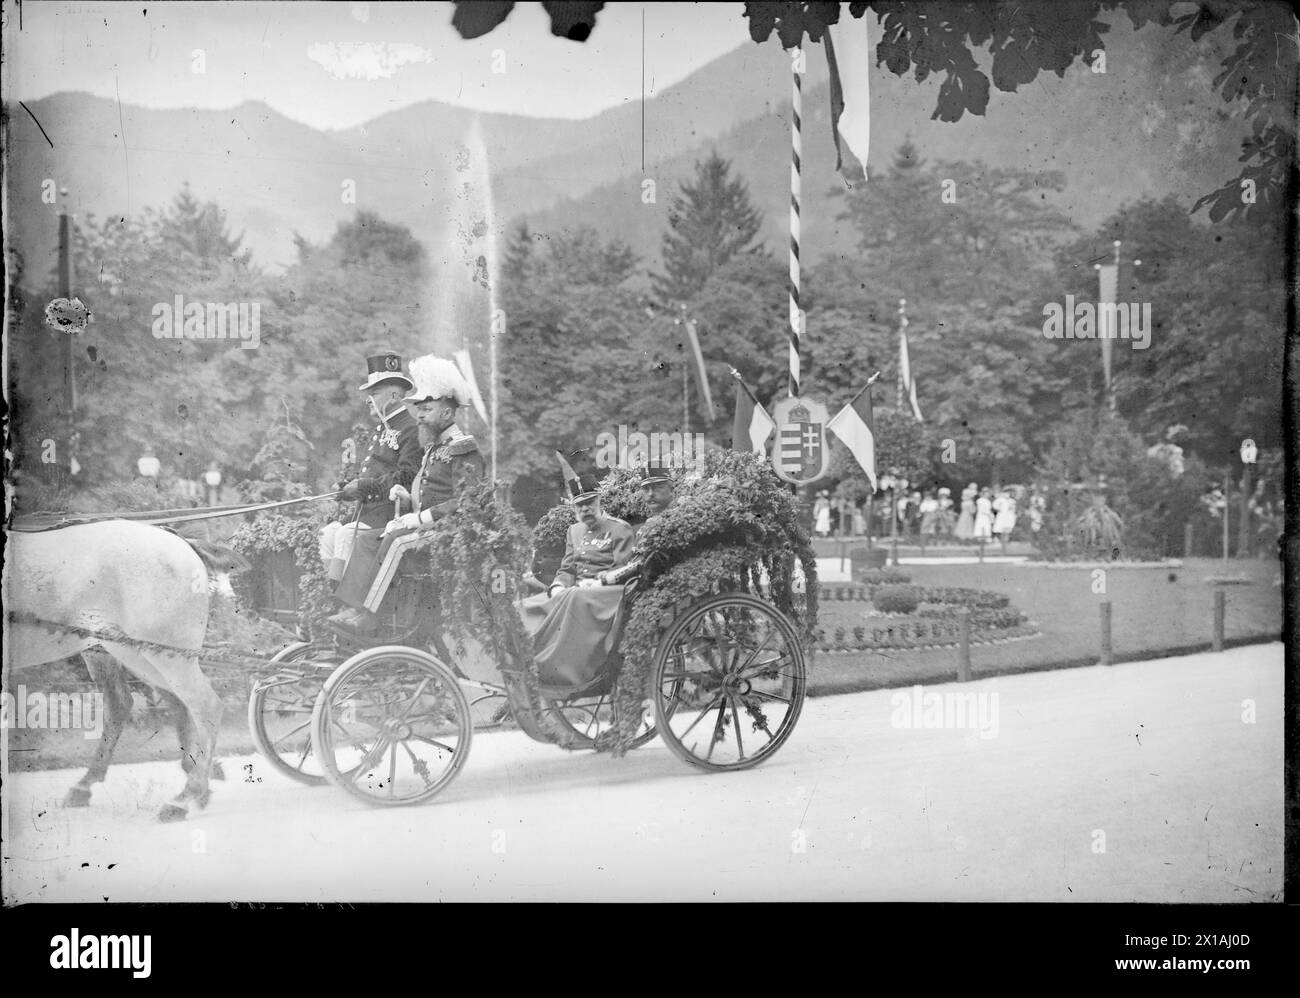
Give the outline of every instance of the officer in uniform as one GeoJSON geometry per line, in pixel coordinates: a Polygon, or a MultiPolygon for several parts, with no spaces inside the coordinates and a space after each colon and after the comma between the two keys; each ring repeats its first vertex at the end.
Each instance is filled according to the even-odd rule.
{"type": "Polygon", "coordinates": [[[398,483],[390,488],[385,499],[398,502],[412,510],[386,523],[382,539],[363,560],[355,556],[337,596],[351,608],[329,619],[336,626],[359,635],[373,635],[377,629],[376,615],[392,582],[405,551],[414,545],[420,533],[457,506],[459,490],[482,479],[485,464],[474,438],[460,430],[455,421],[458,409],[469,404],[469,388],[453,362],[429,356],[415,359],[410,368],[415,385],[404,401],[415,410],[420,439],[427,447],[412,477],[410,490],[398,483]]]}
{"type": "Polygon", "coordinates": [[[387,352],[367,357],[368,377],[358,390],[367,394],[372,411],[380,418],[372,433],[357,477],[344,485],[340,495],[344,501],[360,503],[355,520],[348,524],[330,524],[322,531],[321,544],[322,557],[328,566],[333,558],[344,557],[347,550],[354,552],[342,574],[339,589],[345,592],[352,563],[365,560],[379,547],[382,530],[392,516],[392,502],[388,497],[393,485],[410,481],[419,465],[421,449],[416,421],[403,404],[403,395],[412,389],[412,383],[402,372],[402,358],[397,353],[387,352]]]}
{"type": "Polygon", "coordinates": [[[588,481],[572,500],[580,521],[569,528],[564,558],[548,592],[522,600],[525,628],[533,637],[536,661],[542,681],[583,686],[595,678],[611,650],[620,626],[624,585],[609,583],[611,573],[631,560],[636,531],[625,521],[602,512],[594,481],[588,481]]]}

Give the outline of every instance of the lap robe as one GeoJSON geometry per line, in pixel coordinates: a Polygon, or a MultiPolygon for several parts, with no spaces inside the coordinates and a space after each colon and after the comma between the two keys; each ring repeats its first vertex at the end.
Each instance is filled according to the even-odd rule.
{"type": "Polygon", "coordinates": [[[549,684],[583,684],[594,678],[617,642],[622,624],[624,585],[565,588],[549,599],[544,593],[529,597],[521,601],[521,614],[527,632],[533,637],[534,653],[542,681],[549,684]]]}

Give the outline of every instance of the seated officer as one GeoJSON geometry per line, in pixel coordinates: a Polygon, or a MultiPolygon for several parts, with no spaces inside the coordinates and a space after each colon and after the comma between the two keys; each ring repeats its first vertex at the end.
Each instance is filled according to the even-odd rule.
{"type": "MultiPolygon", "coordinates": [[[[342,565],[343,561],[363,563],[379,548],[382,529],[391,518],[392,504],[389,493],[393,485],[410,481],[419,466],[421,450],[416,422],[402,402],[403,395],[413,388],[412,382],[402,374],[402,359],[397,353],[388,352],[367,358],[368,377],[358,390],[367,394],[370,407],[379,420],[372,433],[358,475],[343,486],[340,497],[344,502],[359,502],[354,519],[346,524],[335,522],[322,529],[320,538],[322,559],[330,571],[332,564],[342,565]],[[349,554],[355,546],[359,555],[354,560],[349,554]]],[[[342,583],[348,571],[344,567],[342,577],[334,576],[342,583]]]]}
{"type": "Polygon", "coordinates": [[[568,529],[564,559],[548,592],[523,600],[524,627],[533,635],[536,662],[544,682],[582,686],[596,677],[618,634],[624,588],[622,584],[608,584],[608,573],[625,566],[631,558],[635,532],[625,521],[603,513],[593,481],[588,483],[583,491],[571,499],[580,520],[568,529]]]}
{"type": "Polygon", "coordinates": [[[469,404],[469,389],[453,362],[429,356],[413,360],[410,368],[416,387],[405,401],[415,408],[420,440],[427,448],[409,491],[398,484],[391,489],[390,497],[414,508],[393,520],[385,527],[383,541],[375,553],[345,578],[336,595],[352,609],[330,618],[331,624],[367,637],[378,631],[376,615],[395,576],[403,554],[418,542],[420,533],[457,506],[459,489],[480,479],[484,470],[482,456],[473,437],[461,432],[455,421],[458,409],[469,404]]]}

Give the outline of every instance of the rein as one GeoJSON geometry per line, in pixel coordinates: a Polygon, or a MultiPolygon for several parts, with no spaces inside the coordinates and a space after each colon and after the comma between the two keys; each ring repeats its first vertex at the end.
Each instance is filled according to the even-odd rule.
{"type": "Polygon", "coordinates": [[[153,525],[159,525],[240,515],[298,504],[334,499],[341,493],[337,491],[313,496],[247,505],[190,508],[77,516],[65,516],[53,513],[34,513],[27,516],[24,523],[14,522],[8,529],[17,532],[43,532],[65,527],[115,520],[128,520],[153,525]]]}

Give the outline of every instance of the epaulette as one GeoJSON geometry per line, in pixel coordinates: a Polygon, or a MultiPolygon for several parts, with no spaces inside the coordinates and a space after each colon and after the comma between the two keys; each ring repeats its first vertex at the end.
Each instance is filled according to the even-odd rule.
{"type": "Polygon", "coordinates": [[[445,445],[445,450],[448,456],[462,456],[467,454],[476,452],[478,448],[477,442],[472,435],[466,435],[451,441],[445,445]]]}
{"type": "Polygon", "coordinates": [[[611,522],[631,529],[631,524],[625,520],[609,514],[605,514],[605,518],[611,522]]]}

